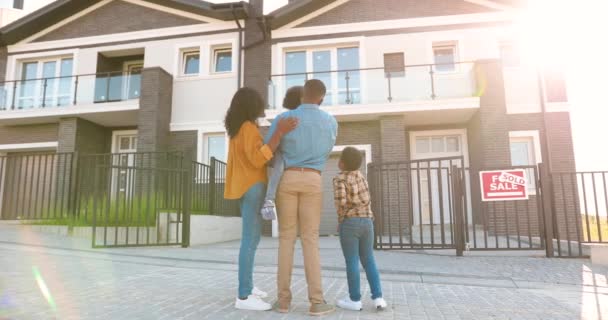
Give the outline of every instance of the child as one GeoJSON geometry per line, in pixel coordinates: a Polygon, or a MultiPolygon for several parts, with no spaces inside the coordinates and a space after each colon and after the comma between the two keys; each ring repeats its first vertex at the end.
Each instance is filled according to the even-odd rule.
{"type": "Polygon", "coordinates": [[[367,181],[359,169],[362,162],[362,156],[359,150],[352,147],[348,147],[343,150],[339,163],[340,172],[333,180],[335,205],[338,213],[340,242],[345,259],[349,292],[349,296],[337,301],[337,306],[344,309],[359,311],[362,309],[360,286],[359,260],[364,267],[371,291],[371,297],[376,308],[383,309],[388,305],[382,296],[379,273],[377,269],[373,253],[373,241],[374,237],[373,222],[373,215],[370,204],[370,195],[367,181]]]}
{"type": "MultiPolygon", "coordinates": [[[[268,166],[268,184],[266,197],[261,212],[263,219],[268,220],[275,220],[276,218],[275,200],[277,188],[283,173],[285,165],[282,155],[277,148],[273,157],[268,166]]],[[[295,86],[288,89],[283,102],[283,107],[289,110],[294,110],[300,107],[303,88],[302,86],[295,86]]]]}

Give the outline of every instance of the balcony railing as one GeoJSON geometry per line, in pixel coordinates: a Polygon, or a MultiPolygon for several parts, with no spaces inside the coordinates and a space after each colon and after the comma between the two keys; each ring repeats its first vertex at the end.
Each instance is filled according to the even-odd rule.
{"type": "Polygon", "coordinates": [[[268,85],[269,108],[274,109],[281,108],[283,99],[287,89],[293,86],[303,85],[308,79],[320,79],[326,86],[328,92],[322,105],[329,106],[363,104],[375,104],[471,97],[475,95],[476,87],[474,71],[474,62],[458,62],[451,64],[434,64],[412,65],[395,68],[389,68],[385,67],[285,74],[272,75],[268,85]]]}
{"type": "Polygon", "coordinates": [[[8,81],[0,83],[0,111],[38,109],[111,102],[130,100],[139,98],[141,91],[141,74],[126,74],[122,72],[109,72],[105,73],[34,79],[8,81]]]}

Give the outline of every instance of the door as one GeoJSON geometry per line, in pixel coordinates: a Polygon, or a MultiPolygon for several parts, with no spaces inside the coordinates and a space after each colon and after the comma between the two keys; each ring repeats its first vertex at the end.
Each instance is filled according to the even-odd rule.
{"type": "MultiPolygon", "coordinates": [[[[340,153],[336,154],[332,154],[328,160],[322,175],[323,200],[322,205],[322,212],[320,230],[319,235],[333,235],[337,234],[338,220],[337,212],[334,204],[333,189],[333,179],[340,171],[338,167],[340,153]]],[[[367,174],[367,166],[364,160],[360,169],[365,177],[367,174]]],[[[363,159],[365,159],[364,155],[363,159]]]]}
{"type": "Polygon", "coordinates": [[[413,162],[411,166],[413,211],[413,217],[414,225],[428,225],[451,224],[452,220],[450,193],[450,181],[451,166],[466,167],[466,133],[462,130],[445,131],[412,132],[410,142],[411,153],[413,162]],[[464,157],[464,165],[460,159],[452,159],[456,157],[464,157]],[[436,160],[441,158],[453,158],[450,160],[436,160]]]}
{"type": "Polygon", "coordinates": [[[139,60],[137,61],[130,61],[124,63],[123,72],[126,78],[124,82],[125,86],[123,90],[124,94],[123,100],[138,99],[141,93],[141,74],[143,67],[143,61],[139,60]]]}
{"type": "Polygon", "coordinates": [[[131,190],[135,178],[133,172],[135,171],[128,169],[134,166],[136,148],[137,146],[137,132],[126,132],[122,133],[114,133],[113,162],[114,168],[112,171],[113,181],[112,195],[118,193],[122,195],[131,190]]]}

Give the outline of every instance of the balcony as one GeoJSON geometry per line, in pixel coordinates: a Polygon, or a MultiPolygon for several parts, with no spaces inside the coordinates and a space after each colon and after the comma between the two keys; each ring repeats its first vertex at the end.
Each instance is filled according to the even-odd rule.
{"type": "Polygon", "coordinates": [[[384,67],[289,74],[272,75],[268,85],[270,117],[281,110],[283,98],[287,89],[293,86],[302,85],[309,79],[318,79],[324,82],[327,88],[327,95],[321,107],[336,116],[348,116],[366,114],[414,112],[415,111],[468,108],[479,108],[479,100],[476,93],[476,84],[474,62],[458,62],[450,64],[429,64],[405,66],[388,70],[384,67]]]}
{"type": "Polygon", "coordinates": [[[103,73],[47,78],[7,81],[0,84],[0,123],[10,120],[10,124],[17,124],[30,123],[32,119],[47,121],[62,116],[81,114],[131,110],[138,109],[141,90],[141,74],[118,72],[108,72],[103,73]]]}

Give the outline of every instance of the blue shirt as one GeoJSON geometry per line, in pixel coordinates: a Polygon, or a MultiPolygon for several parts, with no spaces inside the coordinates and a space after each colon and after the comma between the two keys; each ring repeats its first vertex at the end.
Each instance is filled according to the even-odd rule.
{"type": "Polygon", "coordinates": [[[296,109],[285,112],[279,115],[272,124],[266,138],[267,143],[275,131],[279,119],[292,117],[299,119],[299,123],[296,129],[282,137],[279,148],[283,155],[285,163],[285,168],[308,168],[320,171],[324,169],[327,159],[335,144],[338,126],[335,118],[328,113],[319,109],[319,105],[309,104],[303,104],[296,109]]]}

